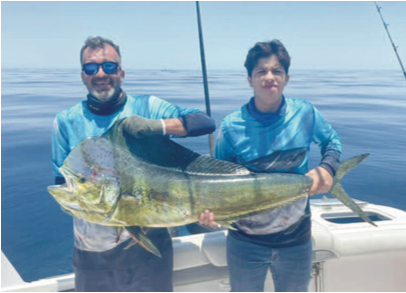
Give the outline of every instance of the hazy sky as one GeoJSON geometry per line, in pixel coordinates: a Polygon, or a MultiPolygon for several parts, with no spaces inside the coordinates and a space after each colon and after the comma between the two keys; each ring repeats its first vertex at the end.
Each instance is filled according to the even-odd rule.
{"type": "MultiPolygon", "coordinates": [[[[129,69],[200,69],[200,61],[195,1],[168,2],[34,2],[3,2],[1,4],[1,54],[2,68],[18,67],[37,68],[79,68],[79,51],[87,37],[100,35],[111,39],[120,46],[123,57],[123,67],[129,69]]],[[[257,42],[278,38],[285,44],[292,58],[292,69],[390,69],[401,70],[399,65],[373,2],[218,2],[200,2],[207,65],[208,69],[237,69],[244,70],[243,64],[248,50],[257,42]]],[[[406,2],[391,2],[379,1],[385,21],[390,24],[389,28],[402,60],[406,63],[406,2]]]]}

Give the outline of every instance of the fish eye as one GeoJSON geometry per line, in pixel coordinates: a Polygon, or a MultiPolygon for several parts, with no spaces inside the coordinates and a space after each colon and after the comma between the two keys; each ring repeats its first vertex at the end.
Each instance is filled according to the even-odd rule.
{"type": "Polygon", "coordinates": [[[82,178],[79,179],[80,184],[81,183],[85,183],[86,181],[86,179],[82,177],[82,178]]]}

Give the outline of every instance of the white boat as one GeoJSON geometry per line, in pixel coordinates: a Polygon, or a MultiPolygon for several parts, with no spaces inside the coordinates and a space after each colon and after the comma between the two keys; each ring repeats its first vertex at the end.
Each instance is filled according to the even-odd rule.
{"type": "MultiPolygon", "coordinates": [[[[379,292],[397,292],[406,290],[406,212],[395,208],[356,201],[379,227],[374,227],[364,222],[340,202],[334,199],[311,200],[312,220],[313,264],[313,273],[311,282],[308,290],[318,292],[358,292],[362,291],[379,292]]],[[[174,254],[174,290],[180,292],[222,292],[230,291],[226,258],[226,237],[227,231],[220,231],[173,238],[174,254]]],[[[69,274],[47,278],[32,282],[24,282],[2,251],[1,292],[57,292],[74,290],[74,274],[69,274]]],[[[265,291],[273,291],[273,282],[269,272],[266,280],[265,291]]]]}

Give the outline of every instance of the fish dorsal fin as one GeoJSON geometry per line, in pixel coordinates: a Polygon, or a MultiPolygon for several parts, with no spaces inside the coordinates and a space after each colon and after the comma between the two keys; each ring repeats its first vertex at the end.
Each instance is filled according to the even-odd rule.
{"type": "Polygon", "coordinates": [[[113,141],[113,143],[129,150],[135,156],[143,161],[163,167],[169,168],[192,174],[223,175],[229,174],[238,175],[250,174],[251,172],[243,166],[229,162],[213,159],[208,156],[203,156],[175,142],[164,136],[153,136],[141,138],[137,138],[121,131],[118,127],[113,126],[104,136],[104,137],[113,141]]]}
{"type": "Polygon", "coordinates": [[[163,167],[165,167],[191,174],[210,175],[242,175],[252,173],[247,169],[240,165],[225,161],[214,159],[208,156],[204,156],[197,153],[167,138],[160,136],[138,139],[131,137],[126,138],[127,144],[131,152],[143,160],[150,163],[163,167]]]}
{"type": "Polygon", "coordinates": [[[185,170],[185,172],[194,174],[193,173],[202,175],[206,174],[211,175],[246,175],[252,173],[248,169],[240,165],[225,161],[214,159],[208,156],[201,156],[192,161],[185,170]]]}
{"type": "Polygon", "coordinates": [[[282,150],[275,150],[271,155],[266,156],[246,162],[242,160],[243,165],[251,170],[268,172],[273,170],[289,172],[296,167],[300,165],[303,161],[305,157],[307,150],[306,148],[294,148],[296,149],[282,150]]]}
{"type": "Polygon", "coordinates": [[[174,142],[163,136],[154,136],[142,138],[135,138],[130,135],[125,135],[126,143],[129,151],[143,161],[163,167],[184,171],[189,165],[201,155],[174,142]]]}
{"type": "Polygon", "coordinates": [[[166,136],[154,136],[139,138],[133,136],[125,132],[119,127],[116,126],[120,123],[116,122],[102,137],[111,141],[116,145],[131,152],[132,155],[143,161],[151,163],[159,166],[183,170],[194,160],[201,155],[170,141],[166,136]]]}

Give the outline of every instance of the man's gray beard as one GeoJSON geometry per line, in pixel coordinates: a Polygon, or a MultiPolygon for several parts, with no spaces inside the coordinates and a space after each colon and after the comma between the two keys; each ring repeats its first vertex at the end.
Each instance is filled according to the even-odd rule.
{"type": "Polygon", "coordinates": [[[93,97],[97,98],[100,102],[109,102],[115,94],[116,93],[116,89],[114,88],[112,88],[108,91],[106,91],[98,92],[94,90],[90,91],[90,93],[93,97]]]}

